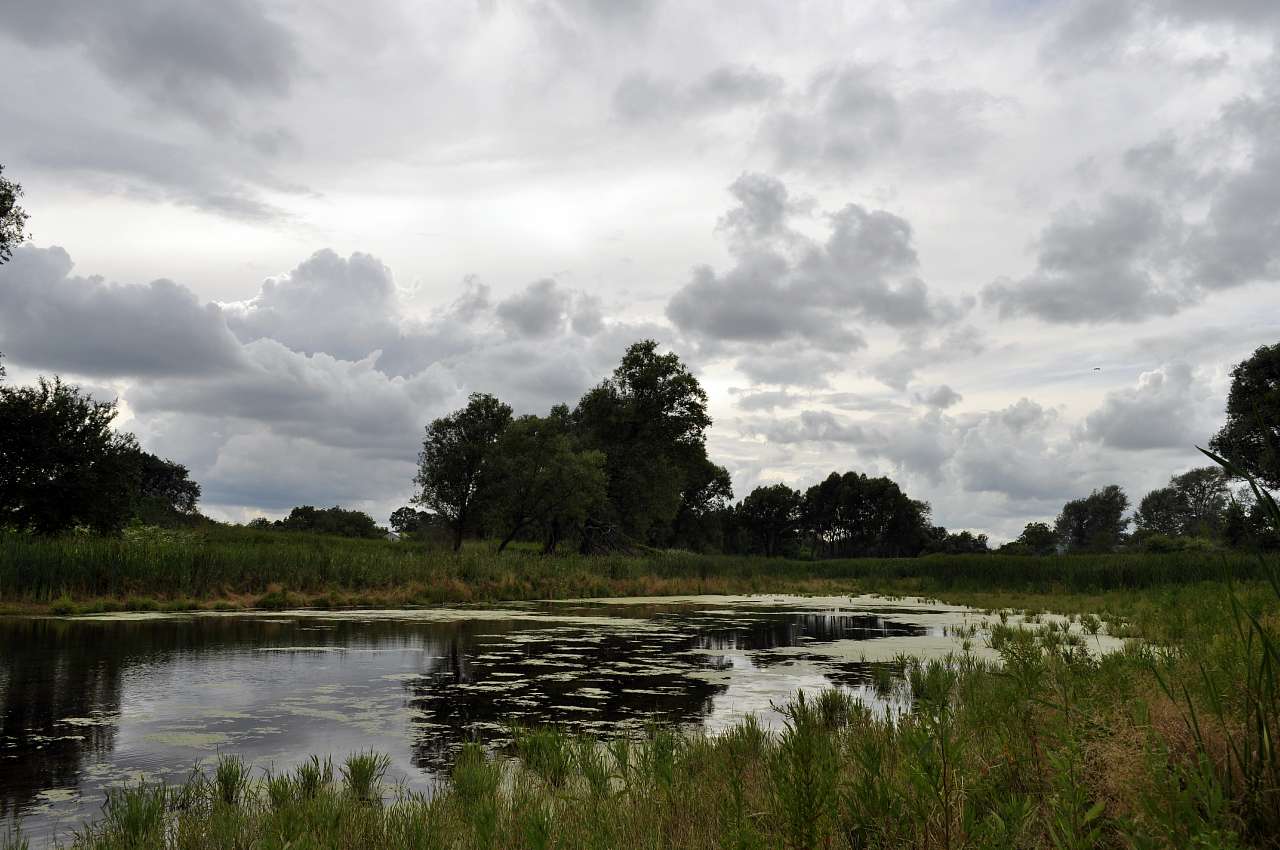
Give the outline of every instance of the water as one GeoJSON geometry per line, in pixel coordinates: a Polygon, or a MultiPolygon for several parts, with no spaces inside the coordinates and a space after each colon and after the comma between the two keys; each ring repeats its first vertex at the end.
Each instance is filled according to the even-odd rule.
{"type": "Polygon", "coordinates": [[[237,753],[261,768],[287,769],[311,753],[335,755],[373,748],[392,756],[391,778],[427,790],[461,742],[477,739],[500,745],[513,722],[558,724],[603,735],[635,733],[654,720],[718,730],[752,712],[776,723],[771,707],[801,688],[843,687],[876,704],[870,666],[900,653],[933,654],[958,648],[949,626],[978,619],[963,608],[862,598],[690,597],[658,600],[605,600],[467,609],[114,616],[70,618],[0,618],[0,835],[18,819],[37,845],[69,832],[99,810],[107,788],[141,780],[179,781],[223,752],[237,753]]]}

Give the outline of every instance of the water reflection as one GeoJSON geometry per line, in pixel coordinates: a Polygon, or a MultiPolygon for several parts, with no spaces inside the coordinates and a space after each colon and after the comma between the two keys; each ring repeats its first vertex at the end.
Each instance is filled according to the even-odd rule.
{"type": "Polygon", "coordinates": [[[341,754],[371,747],[392,754],[394,776],[424,788],[464,739],[501,740],[512,723],[553,723],[604,734],[621,734],[655,720],[718,727],[747,711],[763,712],[793,689],[834,683],[854,687],[866,681],[866,666],[771,651],[840,641],[923,636],[925,627],[878,614],[810,611],[795,605],[770,608],[685,604],[632,606],[553,605],[437,621],[367,614],[209,615],[132,620],[0,619],[0,820],[23,816],[24,830],[39,837],[65,830],[95,812],[105,788],[146,776],[173,782],[220,751],[234,751],[260,764],[287,767],[312,752],[341,754]],[[760,672],[775,669],[780,673],[761,686],[760,672]]]}

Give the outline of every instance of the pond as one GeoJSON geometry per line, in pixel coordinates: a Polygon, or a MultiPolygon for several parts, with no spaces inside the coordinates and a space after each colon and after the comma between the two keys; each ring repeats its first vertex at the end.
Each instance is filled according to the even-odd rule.
{"type": "Polygon", "coordinates": [[[513,724],[557,724],[606,736],[636,733],[655,720],[716,731],[753,712],[766,723],[778,722],[770,708],[798,690],[840,686],[883,708],[871,685],[872,667],[899,654],[936,655],[959,649],[956,626],[984,624],[982,615],[956,606],[883,598],[707,597],[596,600],[442,609],[104,615],[92,617],[0,618],[0,836],[18,819],[35,844],[63,836],[97,813],[108,788],[141,780],[178,781],[222,752],[236,753],[260,768],[287,769],[313,752],[341,758],[352,751],[374,749],[392,756],[391,779],[425,791],[467,739],[501,743],[513,724]]]}

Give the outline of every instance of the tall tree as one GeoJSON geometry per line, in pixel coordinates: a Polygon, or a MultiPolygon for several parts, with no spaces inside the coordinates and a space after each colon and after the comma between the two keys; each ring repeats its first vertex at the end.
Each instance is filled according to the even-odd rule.
{"type": "Polygon", "coordinates": [[[117,413],[115,402],[97,402],[76,387],[40,378],[36,387],[0,387],[0,524],[44,534],[56,534],[77,526],[86,526],[100,533],[117,533],[128,520],[138,488],[138,472],[132,461],[138,450],[132,435],[113,432],[111,425],[117,413]]]}
{"type": "Polygon", "coordinates": [[[189,478],[189,470],[183,465],[157,456],[139,449],[132,453],[129,462],[133,465],[138,488],[134,508],[135,515],[146,522],[162,522],[178,518],[195,516],[201,492],[200,485],[189,478]]]}
{"type": "Polygon", "coordinates": [[[0,265],[6,262],[12,257],[12,249],[25,240],[26,236],[25,226],[29,216],[18,203],[23,194],[22,186],[3,177],[4,166],[0,164],[0,265]]]}
{"type": "Polygon", "coordinates": [[[1229,498],[1227,479],[1220,468],[1205,466],[1191,469],[1185,473],[1171,477],[1168,485],[1149,492],[1141,501],[1134,517],[1135,525],[1140,531],[1175,536],[1217,536],[1222,530],[1229,498]]]}
{"type": "Polygon", "coordinates": [[[497,440],[512,420],[512,409],[490,394],[474,393],[465,408],[435,420],[427,427],[415,483],[420,489],[414,501],[446,520],[452,532],[454,552],[460,550],[465,535],[481,517],[485,496],[486,474],[497,440]]]}
{"type": "Polygon", "coordinates": [[[1129,521],[1124,515],[1129,506],[1128,497],[1118,485],[1109,485],[1099,490],[1095,490],[1087,497],[1070,501],[1065,504],[1056,522],[1056,529],[1060,541],[1071,551],[1110,551],[1120,543],[1129,521]]]}
{"type": "Polygon", "coordinates": [[[1040,522],[1027,523],[1017,542],[1024,545],[1030,554],[1039,555],[1046,555],[1053,554],[1056,550],[1058,539],[1056,532],[1046,523],[1040,522]]]}
{"type": "Polygon", "coordinates": [[[543,539],[544,551],[552,551],[568,528],[580,528],[590,513],[598,509],[605,499],[604,454],[594,450],[576,451],[562,418],[526,415],[513,421],[497,440],[490,469],[493,496],[490,500],[491,515],[501,534],[500,552],[519,535],[537,530],[543,539]]]}
{"type": "Polygon", "coordinates": [[[1226,422],[1210,443],[1211,449],[1227,458],[1269,488],[1280,489],[1280,343],[1259,347],[1251,356],[1234,367],[1226,408],[1226,422]]]}
{"type": "MultiPolygon", "coordinates": [[[[657,341],[646,340],[630,345],[611,377],[586,393],[571,416],[584,446],[606,454],[608,509],[594,518],[596,524],[637,542],[656,543],[664,532],[668,533],[685,500],[698,497],[706,458],[705,433],[710,424],[705,390],[674,353],[659,353],[657,341]]],[[[584,547],[592,544],[591,539],[584,539],[584,547]]]]}
{"type": "Polygon", "coordinates": [[[929,509],[927,504],[909,498],[896,483],[886,477],[872,478],[856,472],[834,473],[807,491],[803,501],[803,526],[813,541],[815,554],[839,557],[886,556],[890,557],[913,556],[920,553],[929,539],[928,527],[929,509]]]}
{"type": "Polygon", "coordinates": [[[784,554],[794,540],[801,520],[802,494],[783,483],[757,487],[743,499],[737,510],[739,521],[746,529],[753,551],[771,557],[784,554]]]}

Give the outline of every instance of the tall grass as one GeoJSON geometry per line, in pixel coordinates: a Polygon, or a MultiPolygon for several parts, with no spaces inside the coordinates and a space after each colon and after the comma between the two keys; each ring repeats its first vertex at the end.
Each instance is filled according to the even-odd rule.
{"type": "Polygon", "coordinates": [[[53,539],[0,533],[0,603],[54,603],[95,598],[155,597],[192,600],[252,595],[268,607],[325,603],[324,594],[334,594],[337,602],[361,602],[361,598],[423,603],[659,593],[785,591],[807,583],[874,584],[913,583],[921,590],[1001,588],[1026,592],[1089,592],[1219,580],[1230,574],[1241,580],[1262,577],[1266,565],[1244,553],[1196,553],[1087,555],[1055,557],[1007,556],[935,556],[913,559],[869,559],[808,561],[656,551],[646,555],[550,556],[512,550],[499,554],[479,543],[457,555],[411,543],[394,543],[225,527],[135,539],[71,536],[53,539]]]}

